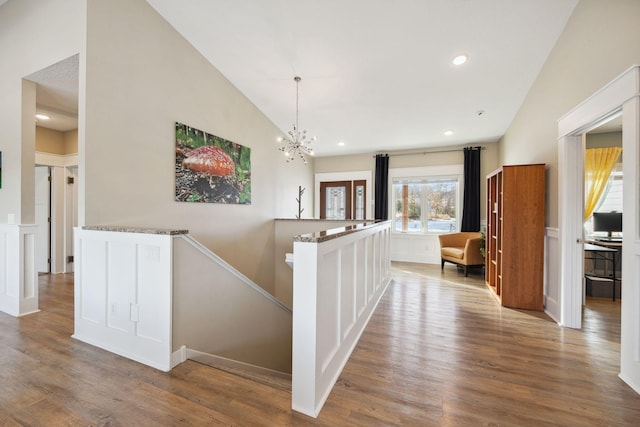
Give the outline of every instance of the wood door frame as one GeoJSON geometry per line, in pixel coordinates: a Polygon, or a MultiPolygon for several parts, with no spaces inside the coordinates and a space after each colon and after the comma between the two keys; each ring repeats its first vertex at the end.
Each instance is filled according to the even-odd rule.
{"type": "Polygon", "coordinates": [[[366,180],[365,210],[371,215],[373,212],[373,197],[372,190],[374,186],[373,181],[373,174],[372,170],[367,170],[363,171],[336,172],[328,173],[314,173],[314,210],[313,208],[314,218],[320,218],[320,182],[349,180],[353,181],[360,180],[366,180]]]}
{"type": "Polygon", "coordinates": [[[352,219],[352,206],[353,202],[352,197],[352,191],[353,181],[347,180],[349,181],[326,181],[320,183],[320,219],[326,219],[326,192],[327,188],[331,188],[342,187],[346,188],[345,203],[345,220],[349,220],[352,219]]]}
{"type": "Polygon", "coordinates": [[[363,218],[359,220],[365,220],[367,217],[366,201],[367,189],[367,181],[363,179],[359,180],[352,180],[352,215],[353,219],[356,219],[356,205],[357,207],[356,199],[357,195],[356,191],[356,187],[362,185],[364,189],[363,217],[363,218]]]}

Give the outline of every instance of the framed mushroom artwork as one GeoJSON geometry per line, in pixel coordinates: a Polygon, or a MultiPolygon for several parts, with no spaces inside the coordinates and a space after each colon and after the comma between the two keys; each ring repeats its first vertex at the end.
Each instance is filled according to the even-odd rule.
{"type": "Polygon", "coordinates": [[[235,143],[176,121],[175,126],[176,147],[175,164],[175,179],[176,201],[185,202],[235,204],[251,204],[251,175],[250,148],[235,143]]]}

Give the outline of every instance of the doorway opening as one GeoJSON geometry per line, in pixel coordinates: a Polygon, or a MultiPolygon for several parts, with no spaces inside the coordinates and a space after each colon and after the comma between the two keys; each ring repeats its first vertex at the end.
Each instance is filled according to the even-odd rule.
{"type": "Polygon", "coordinates": [[[361,221],[370,219],[373,212],[373,195],[371,191],[373,187],[372,171],[352,171],[350,172],[322,173],[316,173],[314,180],[314,218],[325,219],[357,220],[361,221]]]}
{"type": "Polygon", "coordinates": [[[35,125],[35,216],[38,227],[35,242],[36,249],[37,271],[43,273],[67,273],[73,271],[73,227],[77,222],[77,192],[69,191],[69,170],[77,170],[78,162],[79,55],[74,55],[26,76],[25,80],[35,83],[35,101],[35,110],[36,114],[35,125]]]}
{"type": "Polygon", "coordinates": [[[622,148],[622,117],[618,115],[613,117],[607,122],[585,133],[583,154],[585,158],[584,192],[586,200],[584,204],[584,216],[592,212],[584,221],[584,282],[582,320],[583,330],[602,342],[611,343],[613,349],[620,344],[620,323],[622,276],[621,272],[622,248],[623,182],[623,165],[624,153],[617,155],[617,150],[622,148]],[[609,177],[604,171],[605,163],[609,154],[611,158],[609,166],[614,166],[609,177]]]}
{"type": "Polygon", "coordinates": [[[342,181],[320,182],[320,219],[360,220],[366,220],[366,205],[365,201],[366,189],[366,180],[356,180],[352,181],[342,181]]]}
{"type": "MultiPolygon", "coordinates": [[[[558,299],[558,318],[561,325],[576,328],[582,328],[583,277],[584,273],[583,242],[583,222],[584,204],[582,187],[584,168],[583,140],[584,134],[606,122],[616,115],[622,114],[622,145],[625,155],[623,184],[625,193],[623,204],[624,208],[622,250],[622,278],[639,277],[640,266],[637,260],[640,256],[640,225],[638,218],[640,196],[639,172],[640,166],[640,93],[637,88],[640,77],[640,66],[634,65],[582,103],[558,120],[559,218],[558,292],[551,291],[549,297],[558,299]]],[[[622,294],[628,296],[621,299],[620,368],[619,377],[640,394],[640,359],[637,352],[640,347],[640,297],[640,284],[635,280],[622,281],[622,294]]]]}

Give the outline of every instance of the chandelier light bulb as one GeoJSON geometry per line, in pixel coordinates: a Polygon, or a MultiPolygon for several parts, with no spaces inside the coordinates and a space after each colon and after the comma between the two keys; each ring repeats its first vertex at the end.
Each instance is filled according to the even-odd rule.
{"type": "Polygon", "coordinates": [[[292,130],[288,131],[288,135],[277,139],[285,144],[279,147],[280,151],[284,152],[288,162],[293,161],[297,156],[307,165],[307,156],[313,156],[313,150],[310,146],[311,142],[316,140],[315,136],[307,140],[307,130],[300,130],[298,117],[299,115],[299,82],[301,81],[301,77],[297,76],[293,78],[296,83],[296,115],[292,130]]]}

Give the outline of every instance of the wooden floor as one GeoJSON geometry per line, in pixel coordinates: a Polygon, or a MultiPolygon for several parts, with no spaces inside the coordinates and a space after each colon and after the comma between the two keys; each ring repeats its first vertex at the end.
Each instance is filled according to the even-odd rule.
{"type": "Polygon", "coordinates": [[[619,367],[620,305],[607,299],[591,300],[585,309],[585,331],[562,329],[543,314],[501,308],[485,288],[480,273],[471,272],[467,279],[453,266],[446,266],[443,275],[437,266],[394,263],[393,280],[317,420],[290,411],[290,391],[274,388],[188,361],[166,374],[69,338],[73,331],[73,287],[71,275],[40,276],[40,313],[17,319],[0,313],[0,426],[44,426],[107,425],[111,426],[248,425],[284,426],[288,425],[435,426],[524,426],[555,425],[640,426],[640,397],[617,377],[619,367]]]}

